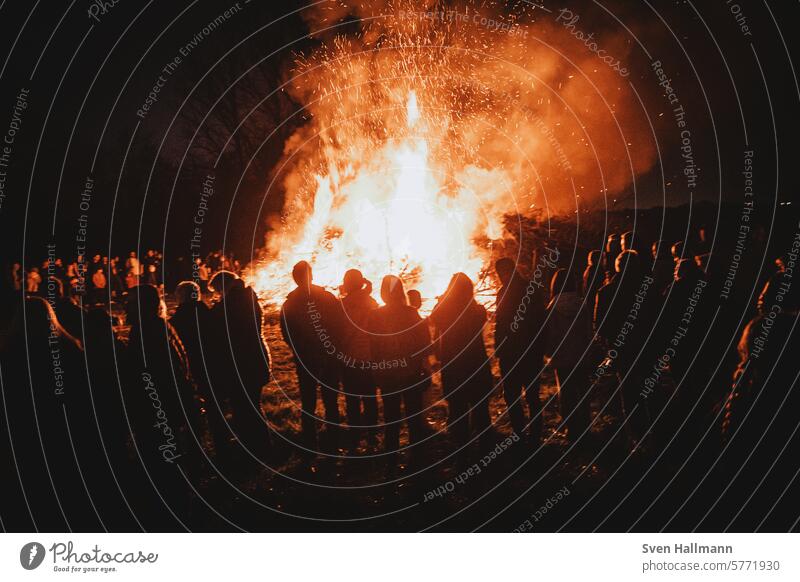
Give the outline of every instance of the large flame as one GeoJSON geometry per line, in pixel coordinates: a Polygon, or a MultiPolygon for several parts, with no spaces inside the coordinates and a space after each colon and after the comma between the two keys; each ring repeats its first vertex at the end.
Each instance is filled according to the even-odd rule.
{"type": "Polygon", "coordinates": [[[269,296],[286,291],[286,274],[295,261],[306,260],[313,264],[315,283],[333,288],[341,284],[345,271],[352,268],[360,269],[365,277],[378,283],[385,274],[398,274],[410,288],[416,288],[427,301],[442,293],[453,273],[461,271],[477,281],[488,252],[486,247],[475,243],[476,239],[487,241],[500,235],[500,215],[480,211],[480,195],[465,184],[449,189],[445,187],[446,176],[432,165],[425,124],[415,91],[409,91],[405,105],[405,124],[399,136],[389,139],[377,151],[363,152],[365,159],[355,160],[340,171],[335,161],[329,164],[327,174],[316,174],[312,211],[306,223],[298,225],[301,235],[289,252],[284,252],[280,261],[263,266],[255,272],[255,287],[269,296]]]}
{"type": "MultiPolygon", "coordinates": [[[[431,0],[388,0],[372,3],[342,1],[327,3],[307,14],[312,30],[324,31],[316,49],[297,58],[286,87],[308,119],[286,142],[284,156],[273,181],[282,184],[287,198],[280,225],[269,234],[265,250],[247,274],[262,299],[279,303],[293,286],[290,274],[293,264],[304,259],[313,265],[315,282],[336,289],[347,269],[357,268],[378,287],[383,275],[396,274],[430,301],[443,292],[452,274],[461,270],[476,281],[485,273],[497,241],[504,241],[503,218],[536,210],[574,214],[627,187],[636,175],[652,167],[656,152],[628,81],[606,66],[562,25],[537,19],[525,3],[518,13],[491,13],[485,2],[452,3],[453,10],[430,12],[431,0]],[[358,33],[338,26],[350,15],[358,18],[358,33]]],[[[624,58],[629,50],[621,36],[610,34],[598,38],[609,52],[624,58]]]]}

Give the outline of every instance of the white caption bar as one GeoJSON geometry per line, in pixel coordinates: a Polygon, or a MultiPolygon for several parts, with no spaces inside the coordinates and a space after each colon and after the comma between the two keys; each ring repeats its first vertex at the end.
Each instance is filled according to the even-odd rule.
{"type": "Polygon", "coordinates": [[[502,580],[575,580],[579,579],[620,581],[670,578],[684,580],[799,580],[800,537],[788,534],[492,534],[478,535],[450,534],[13,534],[0,535],[0,580],[143,580],[230,581],[258,575],[268,580],[316,580],[328,582],[435,580],[481,581],[502,580]]]}

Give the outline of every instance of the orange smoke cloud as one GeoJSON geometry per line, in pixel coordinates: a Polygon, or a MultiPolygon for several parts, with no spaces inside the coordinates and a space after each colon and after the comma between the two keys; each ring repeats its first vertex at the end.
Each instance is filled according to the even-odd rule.
{"type": "Polygon", "coordinates": [[[547,213],[569,213],[603,203],[604,198],[626,189],[637,175],[651,169],[656,155],[650,128],[626,76],[600,56],[611,55],[623,64],[630,50],[622,35],[604,34],[589,44],[575,25],[527,6],[511,12],[465,4],[443,9],[437,2],[405,1],[378,3],[331,2],[305,14],[313,35],[321,39],[319,48],[298,58],[291,70],[289,88],[293,98],[304,105],[309,121],[286,142],[284,160],[278,169],[287,194],[284,227],[268,241],[267,262],[255,272],[256,286],[264,292],[283,292],[289,283],[284,275],[296,259],[311,260],[322,283],[334,285],[346,269],[356,265],[372,278],[393,271],[431,295],[442,292],[450,273],[460,270],[475,278],[489,256],[485,242],[502,238],[503,215],[545,209],[547,213]]]}

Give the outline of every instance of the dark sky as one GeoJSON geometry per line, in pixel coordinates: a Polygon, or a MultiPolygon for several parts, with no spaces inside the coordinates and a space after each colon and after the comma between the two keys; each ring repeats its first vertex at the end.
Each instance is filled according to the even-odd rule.
{"type": "MultiPolygon", "coordinates": [[[[202,110],[204,101],[226,79],[213,67],[220,57],[228,73],[277,51],[262,64],[275,86],[293,54],[311,47],[302,18],[288,14],[303,4],[283,1],[239,2],[240,8],[211,34],[197,41],[198,32],[236,3],[120,0],[103,14],[92,1],[40,2],[7,0],[0,9],[0,54],[3,58],[0,97],[0,134],[10,127],[21,90],[28,91],[11,148],[0,215],[5,260],[42,256],[45,243],[55,239],[65,257],[74,253],[77,235],[85,225],[89,252],[110,247],[117,253],[137,245],[159,245],[163,238],[180,253],[192,231],[204,174],[196,157],[177,173],[184,137],[181,123],[172,120],[188,94],[188,105],[202,110]],[[166,76],[157,99],[143,120],[137,114],[168,63],[194,40],[196,45],[173,72],[166,76]],[[95,180],[90,199],[81,207],[87,175],[95,180]],[[206,74],[196,95],[188,91],[206,74]],[[166,145],[156,154],[164,136],[166,145]]],[[[798,102],[797,78],[789,56],[796,53],[797,2],[740,1],[733,4],[718,0],[698,2],[572,2],[584,14],[583,23],[601,32],[622,25],[609,17],[609,12],[640,35],[651,56],[633,47],[631,82],[640,89],[649,112],[668,111],[649,63],[652,58],[662,60],[691,122],[694,154],[700,175],[696,198],[741,205],[743,152],[752,148],[759,206],[767,214],[775,209],[775,200],[797,202],[796,149],[798,102]]],[[[281,211],[281,197],[262,197],[270,166],[279,160],[290,125],[262,145],[258,167],[248,169],[239,191],[234,194],[231,158],[217,173],[213,205],[203,225],[203,250],[229,245],[242,255],[262,243],[268,216],[281,211]]],[[[656,115],[655,131],[662,149],[667,192],[662,191],[660,165],[638,181],[636,198],[629,196],[624,203],[641,207],[689,203],[676,185],[683,180],[674,118],[656,115]]],[[[293,110],[285,95],[277,95],[261,117],[293,110]]],[[[556,12],[561,6],[542,2],[556,12]]]]}

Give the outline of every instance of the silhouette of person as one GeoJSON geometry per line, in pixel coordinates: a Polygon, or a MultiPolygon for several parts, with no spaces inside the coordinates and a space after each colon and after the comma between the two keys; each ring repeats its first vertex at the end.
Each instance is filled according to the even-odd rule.
{"type": "Polygon", "coordinates": [[[796,357],[800,335],[794,329],[798,313],[796,307],[794,311],[782,312],[772,318],[759,314],[747,324],[738,343],[739,363],[733,377],[733,385],[725,403],[722,427],[723,441],[730,442],[738,438],[745,449],[752,446],[765,431],[768,424],[775,422],[777,414],[785,417],[794,414],[789,423],[796,425],[796,407],[787,408],[785,398],[792,396],[791,400],[798,401],[797,397],[787,393],[792,392],[790,385],[769,381],[778,372],[782,378],[796,381],[798,365],[796,357]],[[779,361],[783,361],[783,370],[775,369],[779,361]]]}
{"type": "Polygon", "coordinates": [[[374,445],[378,416],[376,388],[370,364],[372,362],[369,329],[372,313],[378,308],[377,302],[371,297],[372,285],[358,269],[350,269],[345,273],[341,290],[343,294],[341,302],[344,315],[341,336],[341,353],[337,354],[342,366],[341,375],[345,398],[351,445],[354,449],[358,447],[362,433],[365,429],[370,446],[374,445]]]}
{"type": "Polygon", "coordinates": [[[6,479],[0,505],[3,511],[4,527],[9,528],[13,522],[23,525],[18,529],[31,529],[31,525],[52,531],[79,529],[97,530],[102,528],[83,484],[81,466],[76,460],[73,447],[80,448],[80,440],[74,432],[86,419],[89,406],[82,345],[62,327],[49,303],[41,297],[27,297],[17,312],[0,347],[0,366],[3,382],[3,397],[0,401],[0,419],[8,437],[14,445],[14,474],[20,476],[20,490],[16,490],[17,479],[6,479]]]}
{"type": "Polygon", "coordinates": [[[775,265],[776,269],[769,277],[763,287],[757,301],[757,310],[759,314],[768,313],[778,301],[786,303],[788,296],[788,301],[793,303],[797,302],[798,288],[800,288],[800,284],[792,284],[792,274],[787,272],[786,265],[787,259],[782,256],[775,260],[775,265]],[[780,290],[783,285],[783,291],[780,290]]]}
{"type": "Polygon", "coordinates": [[[212,326],[216,333],[215,357],[220,356],[214,366],[218,372],[212,378],[214,382],[211,387],[216,395],[221,392],[228,396],[233,417],[233,427],[236,438],[249,449],[265,455],[271,439],[261,405],[262,389],[270,380],[270,355],[263,336],[263,315],[255,292],[232,272],[223,270],[216,273],[210,283],[210,288],[221,294],[221,298],[211,309],[212,326]],[[217,377],[222,384],[217,385],[217,377]]]}
{"type": "MultiPolygon", "coordinates": [[[[423,360],[424,365],[420,372],[419,379],[421,386],[423,392],[432,386],[432,377],[429,357],[434,354],[433,345],[429,344],[429,348],[426,352],[426,356],[423,360]]],[[[423,299],[420,291],[413,289],[406,293],[408,299],[409,305],[419,313],[423,303],[423,299]]],[[[423,318],[428,332],[428,341],[430,342],[430,326],[427,318],[423,318]]],[[[429,428],[427,422],[424,426],[426,432],[429,428]]]]}
{"type": "Polygon", "coordinates": [[[684,258],[675,262],[673,283],[663,291],[663,308],[659,307],[653,311],[661,310],[658,319],[653,323],[654,331],[644,348],[642,357],[650,359],[651,371],[647,374],[650,380],[647,404],[651,417],[659,419],[658,424],[651,427],[651,433],[659,440],[670,443],[673,450],[682,450],[687,446],[694,447],[708,425],[709,419],[703,416],[719,398],[713,391],[705,389],[720,360],[698,357],[708,332],[711,314],[707,308],[710,295],[705,274],[693,258],[684,258]]]}
{"type": "Polygon", "coordinates": [[[409,305],[419,312],[422,306],[422,297],[420,292],[416,289],[412,289],[407,292],[407,296],[409,305]]]}
{"type": "Polygon", "coordinates": [[[79,303],[79,295],[74,294],[71,287],[65,294],[65,288],[63,282],[57,278],[51,280],[55,290],[55,296],[51,305],[55,311],[60,323],[71,336],[78,337],[82,334],[82,322],[86,313],[79,303]]]}
{"type": "Polygon", "coordinates": [[[681,259],[675,264],[674,281],[668,292],[664,321],[669,321],[672,328],[661,338],[665,343],[679,327],[684,331],[679,345],[675,347],[674,354],[669,363],[672,374],[676,382],[680,382],[700,348],[707,330],[709,314],[705,308],[709,292],[704,291],[707,284],[706,275],[693,259],[681,259]]]}
{"type": "Polygon", "coordinates": [[[551,283],[551,299],[547,307],[546,327],[547,345],[547,353],[550,357],[549,366],[554,370],[558,391],[561,415],[571,441],[579,439],[589,427],[590,413],[587,393],[588,383],[588,356],[591,352],[586,353],[592,342],[591,325],[591,305],[588,298],[582,298],[576,293],[574,277],[565,269],[559,269],[553,276],[551,283]]]}
{"type": "Polygon", "coordinates": [[[759,314],[746,325],[738,345],[739,361],[724,405],[721,432],[723,451],[718,456],[720,467],[716,480],[721,490],[709,493],[714,500],[722,499],[717,511],[733,508],[732,515],[723,516],[727,523],[752,532],[754,528],[789,531],[796,522],[796,497],[790,493],[796,486],[800,441],[797,437],[797,411],[800,404],[800,360],[796,357],[800,350],[800,334],[797,329],[798,312],[795,304],[778,313],[759,314]],[[739,511],[746,506],[748,511],[739,511]]]}
{"type": "Polygon", "coordinates": [[[640,256],[640,260],[644,261],[646,252],[647,251],[646,246],[642,243],[641,236],[636,235],[635,231],[627,231],[620,237],[620,251],[635,251],[640,256]]]}
{"type": "Polygon", "coordinates": [[[409,306],[402,281],[396,276],[388,275],[383,278],[381,286],[381,299],[385,304],[372,313],[371,321],[373,358],[371,365],[375,370],[375,377],[380,388],[384,411],[385,435],[385,448],[388,453],[398,451],[400,444],[400,426],[404,418],[408,425],[410,444],[418,443],[423,437],[424,423],[422,416],[422,386],[419,380],[430,345],[430,337],[427,325],[414,308],[409,306]],[[401,405],[405,406],[405,414],[401,415],[401,405]]]}
{"type": "Polygon", "coordinates": [[[339,302],[331,293],[312,283],[312,267],[305,261],[301,261],[294,266],[292,274],[297,288],[290,292],[281,310],[281,329],[284,339],[293,353],[300,387],[302,408],[301,422],[304,445],[311,450],[316,446],[317,436],[316,421],[317,387],[319,387],[329,433],[335,442],[340,424],[340,416],[338,406],[338,362],[336,358],[342,327],[342,312],[339,302]]]}
{"type": "Polygon", "coordinates": [[[158,456],[168,463],[175,463],[180,456],[189,455],[199,447],[199,408],[195,398],[196,393],[184,347],[174,328],[166,319],[166,308],[160,298],[156,287],[149,285],[139,285],[130,289],[126,305],[126,320],[131,329],[125,353],[130,388],[128,394],[131,401],[130,409],[137,412],[138,430],[134,432],[142,454],[150,458],[158,456]],[[153,422],[161,421],[161,426],[154,428],[153,422]],[[157,399],[160,406],[152,406],[157,399]],[[157,417],[158,410],[162,410],[163,414],[157,417]],[[158,448],[165,444],[168,448],[158,448]]]}
{"type": "Polygon", "coordinates": [[[594,329],[607,346],[612,362],[609,368],[620,379],[623,408],[627,419],[626,430],[635,442],[646,432],[648,414],[647,402],[641,395],[642,384],[657,351],[656,342],[648,343],[647,339],[653,328],[654,301],[661,298],[652,286],[654,281],[651,275],[643,270],[637,253],[631,249],[620,253],[615,262],[615,276],[598,291],[594,314],[594,329]]]}
{"type": "Polygon", "coordinates": [[[178,305],[169,322],[177,333],[185,349],[192,376],[195,382],[205,410],[209,428],[218,454],[227,446],[230,434],[224,414],[224,396],[228,396],[228,391],[222,390],[219,396],[214,392],[210,381],[212,370],[212,361],[219,356],[219,350],[228,350],[228,346],[218,346],[218,326],[214,325],[212,313],[206,304],[201,301],[200,287],[192,281],[182,281],[176,286],[175,295],[178,305]]]}
{"type": "Polygon", "coordinates": [[[122,465],[127,456],[127,443],[130,433],[124,409],[122,397],[122,387],[117,377],[117,361],[124,353],[125,346],[115,335],[113,327],[115,319],[101,307],[87,310],[84,320],[83,339],[86,358],[90,365],[88,369],[99,426],[105,444],[111,456],[122,465]]]}
{"type": "Polygon", "coordinates": [[[659,293],[663,293],[671,284],[674,277],[675,260],[670,256],[667,244],[663,241],[657,241],[652,243],[651,248],[651,256],[653,260],[652,272],[656,289],[659,293]]]}
{"type": "Polygon", "coordinates": [[[670,250],[673,260],[676,263],[683,258],[691,258],[691,254],[688,252],[688,248],[684,243],[684,241],[677,241],[672,246],[670,250]]]}
{"type": "Polygon", "coordinates": [[[627,301],[633,294],[639,286],[643,271],[642,271],[637,253],[633,251],[624,251],[618,255],[614,264],[615,272],[609,281],[598,290],[593,319],[595,328],[603,339],[608,341],[614,338],[622,325],[630,307],[627,301]],[[618,300],[617,295],[622,291],[629,292],[618,300]]]}
{"type": "Polygon", "coordinates": [[[614,277],[615,269],[615,260],[622,250],[619,236],[613,233],[608,235],[605,248],[605,252],[603,257],[606,277],[605,278],[605,283],[607,283],[614,277]]]}
{"type": "Polygon", "coordinates": [[[443,391],[449,407],[448,427],[459,445],[464,445],[469,441],[471,427],[486,436],[490,436],[489,398],[493,387],[493,378],[483,336],[483,332],[487,317],[485,308],[475,302],[473,282],[463,273],[457,273],[452,278],[445,293],[438,302],[430,316],[439,345],[443,391]]]}
{"type": "Polygon", "coordinates": [[[138,526],[131,507],[126,499],[135,474],[141,471],[141,467],[130,459],[128,442],[131,432],[123,400],[123,385],[117,363],[124,353],[124,344],[115,337],[114,329],[115,319],[104,308],[96,307],[87,310],[83,322],[83,341],[91,400],[86,407],[94,417],[94,422],[78,423],[72,431],[83,439],[75,448],[85,476],[85,480],[105,527],[112,531],[129,531],[138,526]]]}
{"type": "Polygon", "coordinates": [[[495,270],[501,283],[497,296],[497,304],[495,316],[495,354],[499,361],[503,380],[503,393],[513,430],[522,438],[528,437],[533,443],[538,443],[541,436],[543,422],[540,395],[540,377],[542,369],[545,344],[544,315],[544,290],[534,282],[525,280],[517,270],[512,259],[502,258],[495,263],[495,270]],[[521,401],[523,394],[528,404],[530,420],[526,420],[521,401]]]}
{"type": "Polygon", "coordinates": [[[200,409],[185,350],[176,332],[166,318],[166,308],[156,287],[144,284],[132,287],[129,291],[126,304],[126,321],[131,327],[124,355],[126,389],[125,403],[132,420],[134,451],[146,473],[146,481],[135,481],[134,487],[142,489],[141,498],[136,500],[136,513],[147,525],[148,529],[175,529],[177,520],[185,524],[190,515],[191,489],[186,479],[198,478],[203,456],[200,426],[200,409]]]}
{"type": "MultiPolygon", "coordinates": [[[[209,333],[206,339],[201,330],[199,339],[203,341],[201,361],[195,360],[193,374],[201,377],[197,387],[202,391],[202,376],[205,372],[208,376],[208,392],[206,401],[210,428],[213,434],[217,454],[227,459],[234,450],[229,448],[236,435],[236,431],[225,418],[225,411],[232,408],[233,393],[242,387],[235,361],[232,340],[235,330],[228,318],[225,299],[226,295],[236,283],[238,276],[231,272],[222,270],[216,273],[208,283],[208,289],[217,300],[208,311],[209,333]],[[201,367],[198,371],[198,363],[201,367]]],[[[192,304],[180,310],[182,314],[179,320],[185,317],[191,324],[192,304]]],[[[201,315],[203,308],[194,305],[194,311],[201,315]]]]}
{"type": "Polygon", "coordinates": [[[11,281],[12,287],[15,291],[21,291],[23,287],[22,274],[21,276],[22,271],[21,264],[15,261],[12,266],[10,274],[11,281]]]}
{"type": "Polygon", "coordinates": [[[593,305],[597,290],[603,285],[605,279],[605,275],[602,268],[602,251],[598,250],[593,250],[588,253],[587,260],[587,265],[583,272],[582,279],[582,286],[581,291],[583,296],[588,298],[593,305]]]}

